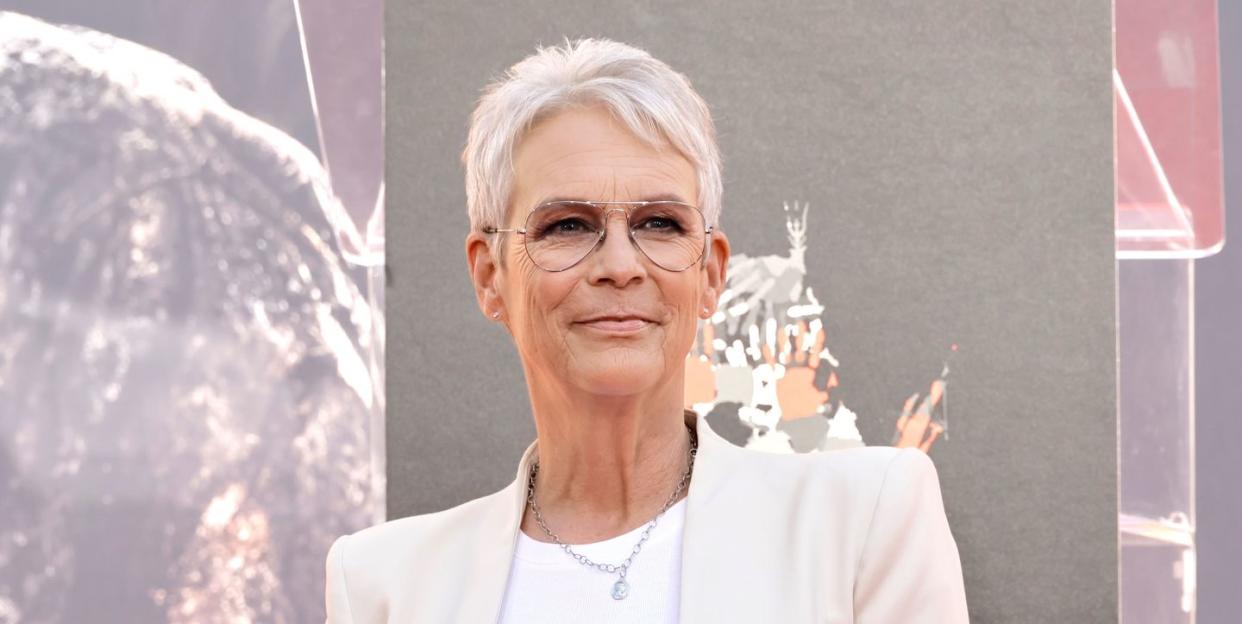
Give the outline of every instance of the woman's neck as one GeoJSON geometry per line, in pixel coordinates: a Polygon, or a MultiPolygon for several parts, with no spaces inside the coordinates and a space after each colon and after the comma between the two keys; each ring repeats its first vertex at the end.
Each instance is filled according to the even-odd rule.
{"type": "MultiPolygon", "coordinates": [[[[683,388],[670,382],[652,392],[628,397],[602,397],[550,388],[531,388],[532,405],[538,437],[537,452],[539,467],[535,489],[536,500],[547,525],[566,543],[585,543],[610,538],[645,524],[663,509],[686,471],[690,438],[682,413],[683,388]]],[[[522,525],[524,532],[537,540],[550,541],[528,509],[522,525]]]]}

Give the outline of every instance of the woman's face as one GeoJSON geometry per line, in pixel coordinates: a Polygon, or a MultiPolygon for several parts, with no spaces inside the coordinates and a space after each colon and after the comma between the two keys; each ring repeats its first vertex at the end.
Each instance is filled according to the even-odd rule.
{"type": "MultiPolygon", "coordinates": [[[[483,242],[487,236],[473,233],[466,243],[481,307],[490,316],[497,312],[515,340],[531,383],[555,379],[591,393],[620,396],[641,393],[666,384],[682,384],[684,360],[697,331],[697,320],[714,313],[728,255],[728,245],[723,233],[713,233],[709,258],[679,273],[659,268],[632,244],[622,212],[609,212],[605,239],[589,256],[568,270],[550,273],[536,266],[524,250],[522,234],[490,235],[497,243],[489,250],[483,242]],[[488,254],[503,255],[503,264],[488,254]]],[[[658,149],[641,142],[603,108],[570,108],[539,122],[526,135],[514,152],[515,180],[504,228],[522,228],[530,211],[548,200],[634,201],[669,199],[695,204],[698,196],[697,178],[690,162],[670,147],[658,149]]]]}

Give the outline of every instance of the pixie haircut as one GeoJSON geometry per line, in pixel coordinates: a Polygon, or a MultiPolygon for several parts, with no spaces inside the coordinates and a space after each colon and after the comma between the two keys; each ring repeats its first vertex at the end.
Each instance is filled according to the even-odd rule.
{"type": "Polygon", "coordinates": [[[612,40],[588,38],[565,42],[563,46],[538,48],[536,52],[511,67],[502,78],[488,85],[472,115],[467,142],[461,158],[466,170],[467,205],[472,229],[504,225],[514,177],[513,153],[517,144],[536,123],[566,108],[584,105],[602,105],[634,135],[654,148],[670,145],[691,163],[697,173],[698,203],[708,224],[716,225],[720,216],[722,188],[720,157],[710,110],[685,77],[644,51],[612,40]]]}

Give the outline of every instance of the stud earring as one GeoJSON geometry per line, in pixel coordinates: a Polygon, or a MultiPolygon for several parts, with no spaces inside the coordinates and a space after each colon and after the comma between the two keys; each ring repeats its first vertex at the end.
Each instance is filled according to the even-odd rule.
{"type": "Polygon", "coordinates": [[[491,315],[493,319],[499,319],[500,315],[501,314],[497,311],[494,311],[491,315]]]}

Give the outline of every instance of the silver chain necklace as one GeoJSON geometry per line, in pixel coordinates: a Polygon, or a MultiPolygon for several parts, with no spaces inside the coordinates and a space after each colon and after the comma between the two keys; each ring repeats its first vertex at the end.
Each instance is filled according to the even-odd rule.
{"type": "Polygon", "coordinates": [[[630,586],[627,580],[627,572],[635,557],[641,550],[643,544],[649,539],[651,531],[656,525],[660,517],[670,508],[687,485],[692,473],[695,458],[697,454],[697,434],[692,428],[688,428],[690,435],[690,448],[688,453],[687,468],[675,490],[658,514],[647,525],[643,531],[640,539],[626,559],[620,564],[609,564],[597,563],[582,555],[573,551],[570,545],[566,544],[553,532],[548,527],[536,502],[534,493],[536,477],[539,465],[537,460],[532,463],[528,480],[527,500],[534,514],[537,523],[547,535],[568,554],[582,564],[609,573],[619,573],[618,578],[611,588],[611,596],[616,600],[624,600],[629,594],[630,586]]]}

